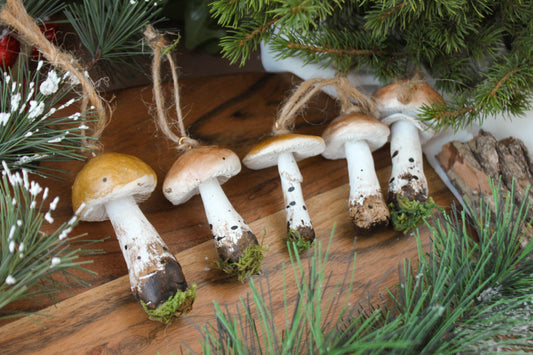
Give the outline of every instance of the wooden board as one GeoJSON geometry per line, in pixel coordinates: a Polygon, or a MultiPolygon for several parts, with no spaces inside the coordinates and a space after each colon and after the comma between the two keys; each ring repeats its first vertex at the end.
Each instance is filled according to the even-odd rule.
{"type": "MultiPolygon", "coordinates": [[[[95,257],[91,268],[99,273],[91,288],[73,290],[74,296],[61,295],[59,303],[39,311],[44,317],[36,317],[40,324],[26,317],[0,326],[0,348],[2,353],[11,354],[37,353],[102,354],[178,353],[184,343],[200,353],[200,335],[196,328],[214,319],[213,302],[234,304],[249,292],[249,285],[228,278],[212,266],[216,256],[200,199],[196,197],[181,206],[173,206],[157,191],[141,207],[181,263],[188,281],[198,285],[198,297],[189,315],[167,326],[149,320],[131,294],[124,264],[116,241],[113,237],[100,244],[107,254],[95,257]]],[[[348,180],[345,161],[329,161],[317,156],[299,163],[304,179],[303,190],[319,242],[326,246],[335,225],[330,260],[333,281],[340,280],[353,257],[357,252],[355,289],[349,302],[355,303],[359,300],[397,282],[397,267],[403,258],[417,256],[414,236],[398,234],[390,228],[369,237],[356,237],[347,215],[348,180]]],[[[280,103],[297,79],[289,75],[244,74],[211,78],[190,79],[183,83],[182,97],[191,135],[207,143],[223,145],[232,149],[242,158],[252,146],[269,133],[272,122],[280,103]]],[[[263,263],[264,274],[253,277],[257,282],[269,282],[277,321],[282,322],[282,265],[290,260],[283,239],[285,235],[285,219],[277,169],[272,168],[254,172],[243,167],[243,172],[222,186],[234,206],[269,248],[263,263]]],[[[159,176],[159,188],[166,172],[177,156],[169,143],[159,136],[146,110],[145,102],[150,102],[150,89],[137,87],[117,94],[115,115],[103,138],[107,151],[117,151],[136,155],[150,164],[159,176]]],[[[305,121],[299,119],[296,132],[320,134],[326,123],[336,115],[336,104],[322,94],[311,106],[305,121]]],[[[69,186],[82,163],[70,163],[60,165],[73,173],[62,182],[46,181],[52,192],[60,196],[61,202],[55,214],[57,224],[71,216],[69,186]]],[[[429,181],[431,194],[437,203],[447,208],[454,198],[426,163],[426,175],[429,181]]],[[[73,234],[88,233],[88,239],[115,236],[109,222],[97,223],[81,223],[73,234]]],[[[388,146],[373,153],[380,183],[385,187],[391,170],[388,146]]],[[[43,306],[27,303],[16,305],[25,309],[36,309],[43,306]]],[[[428,235],[423,233],[424,244],[428,244],[428,235]]]]}

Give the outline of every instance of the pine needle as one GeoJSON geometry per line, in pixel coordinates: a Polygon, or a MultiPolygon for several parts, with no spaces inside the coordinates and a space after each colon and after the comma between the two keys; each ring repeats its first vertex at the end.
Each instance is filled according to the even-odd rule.
{"type": "Polygon", "coordinates": [[[26,313],[15,311],[5,313],[2,309],[12,302],[28,299],[38,299],[42,297],[53,297],[56,293],[64,291],[74,284],[88,286],[88,282],[71,272],[75,270],[87,275],[94,274],[84,267],[91,261],[77,261],[80,256],[98,254],[101,250],[85,249],[95,241],[80,241],[81,236],[70,237],[69,234],[79,220],[74,216],[67,222],[63,223],[52,233],[41,233],[42,225],[53,222],[52,213],[57,203],[57,198],[47,201],[49,189],[40,187],[38,183],[29,180],[27,173],[12,173],[4,162],[0,186],[0,319],[18,317],[26,313]]]}
{"type": "Polygon", "coordinates": [[[207,354],[310,353],[347,354],[428,354],[489,353],[504,352],[516,354],[533,350],[533,240],[522,247],[522,238],[532,222],[526,219],[526,211],[530,208],[528,200],[519,206],[514,204],[513,191],[504,196],[496,185],[492,184],[492,203],[482,197],[478,203],[479,209],[473,209],[469,203],[463,211],[454,206],[448,215],[442,210],[433,218],[425,221],[431,236],[431,245],[428,251],[423,250],[420,237],[416,232],[419,254],[416,263],[406,259],[399,267],[399,283],[394,289],[389,290],[381,305],[365,305],[351,306],[345,301],[351,292],[355,262],[348,267],[345,278],[334,287],[326,273],[329,250],[323,251],[319,241],[305,266],[294,245],[290,263],[295,281],[283,270],[283,296],[285,320],[283,328],[275,324],[268,277],[249,280],[251,296],[241,300],[234,311],[215,303],[216,326],[208,323],[201,328],[203,352],[207,354]],[[296,298],[288,299],[288,287],[297,286],[296,298]],[[491,213],[491,203],[497,205],[496,214],[491,213]],[[328,297],[327,289],[333,290],[328,297]]]}
{"type": "Polygon", "coordinates": [[[59,178],[57,171],[39,164],[46,161],[82,160],[86,158],[84,154],[91,150],[83,144],[87,140],[93,140],[84,134],[94,118],[94,113],[90,111],[65,114],[65,110],[80,100],[79,96],[73,95],[75,89],[68,74],[61,73],[44,65],[42,61],[38,63],[37,68],[32,73],[21,60],[15,76],[11,71],[0,73],[4,76],[0,82],[0,159],[5,162],[9,168],[14,170],[25,169],[30,172],[47,177],[59,178]]]}

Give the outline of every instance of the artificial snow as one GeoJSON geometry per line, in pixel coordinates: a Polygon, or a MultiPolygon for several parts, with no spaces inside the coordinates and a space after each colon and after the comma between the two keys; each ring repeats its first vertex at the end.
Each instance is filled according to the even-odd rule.
{"type": "Polygon", "coordinates": [[[53,201],[50,204],[50,210],[55,210],[59,201],[59,197],[55,197],[53,201]]]}
{"type": "Polygon", "coordinates": [[[59,240],[63,240],[67,238],[68,234],[72,231],[72,228],[70,227],[65,229],[60,233],[60,235],[58,237],[59,240]]]}
{"type": "Polygon", "coordinates": [[[8,275],[5,280],[6,284],[9,285],[14,285],[16,283],[16,279],[11,275],[8,275]]]}
{"type": "Polygon", "coordinates": [[[5,126],[9,120],[10,116],[10,113],[4,112],[0,112],[0,124],[3,126],[5,126]]]}
{"type": "Polygon", "coordinates": [[[51,260],[51,267],[52,267],[56,266],[60,264],[61,260],[59,257],[53,257],[51,260]]]}
{"type": "Polygon", "coordinates": [[[40,87],[40,91],[43,95],[47,96],[56,93],[59,87],[60,81],[61,83],[61,78],[58,76],[56,72],[52,70],[48,74],[48,76],[46,80],[41,83],[40,87]]]}
{"type": "MultiPolygon", "coordinates": [[[[10,107],[12,112],[16,111],[19,108],[20,102],[22,98],[20,94],[21,93],[16,93],[11,96],[11,105],[10,107]]],[[[12,90],[13,92],[16,90],[12,90]]]]}
{"type": "Polygon", "coordinates": [[[48,223],[52,224],[54,221],[53,216],[52,218],[51,214],[49,210],[45,215],[44,218],[48,223]]]}
{"type": "Polygon", "coordinates": [[[30,107],[28,113],[28,117],[29,119],[33,119],[43,114],[45,105],[43,101],[39,102],[35,101],[36,100],[31,100],[29,103],[30,107]]]}

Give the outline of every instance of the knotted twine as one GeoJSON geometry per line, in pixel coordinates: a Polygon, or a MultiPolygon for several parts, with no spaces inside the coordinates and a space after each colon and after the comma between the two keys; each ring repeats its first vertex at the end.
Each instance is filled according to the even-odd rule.
{"type": "Polygon", "coordinates": [[[152,69],[153,89],[154,97],[156,104],[157,118],[156,116],[158,126],[163,133],[172,141],[177,144],[176,150],[184,151],[191,149],[199,145],[199,142],[189,137],[186,131],[183,121],[183,115],[181,110],[180,101],[178,78],[177,72],[174,60],[170,52],[168,43],[163,36],[158,33],[151,25],[147,25],[144,34],[148,44],[152,47],[153,53],[152,69]],[[161,83],[161,63],[163,54],[165,56],[169,64],[172,76],[173,86],[174,105],[176,110],[179,135],[173,132],[167,115],[165,109],[165,101],[161,83]]]}
{"type": "MultiPolygon", "coordinates": [[[[75,77],[79,82],[82,88],[84,94],[82,98],[81,111],[85,111],[90,102],[97,113],[97,121],[93,130],[91,137],[96,139],[100,138],[108,121],[106,108],[104,106],[103,100],[97,92],[93,83],[85,74],[85,71],[78,61],[70,54],[62,51],[51,42],[47,40],[35,22],[27,12],[21,0],[7,0],[0,13],[0,20],[11,26],[28,42],[36,46],[46,59],[54,66],[61,68],[75,77]]],[[[102,148],[84,140],[84,145],[95,150],[101,150],[102,148]]]]}
{"type": "Polygon", "coordinates": [[[346,114],[360,112],[377,118],[377,110],[372,100],[353,86],[345,76],[338,76],[331,79],[318,78],[308,79],[300,84],[282,107],[274,124],[272,131],[275,136],[291,133],[296,118],[298,114],[304,107],[307,103],[318,91],[327,86],[333,86],[336,91],[341,113],[346,114]]]}

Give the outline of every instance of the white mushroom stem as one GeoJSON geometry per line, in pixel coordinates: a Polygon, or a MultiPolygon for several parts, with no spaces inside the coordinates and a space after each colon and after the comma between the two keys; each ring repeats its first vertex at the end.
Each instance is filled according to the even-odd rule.
{"type": "Polygon", "coordinates": [[[366,197],[381,194],[380,185],[375,170],[372,153],[368,145],[365,141],[345,142],[345,150],[348,169],[350,190],[350,206],[362,205],[366,197]]]}
{"type": "Polygon", "coordinates": [[[142,278],[149,277],[154,271],[146,275],[146,269],[150,267],[153,270],[164,269],[164,265],[160,263],[161,258],[165,256],[173,258],[172,253],[165,251],[162,256],[160,250],[166,250],[166,245],[155,229],[147,219],[138,206],[133,197],[130,196],[106,202],[105,207],[106,211],[114,229],[126,262],[129,273],[130,283],[133,290],[136,287],[142,278]]]}
{"type": "Polygon", "coordinates": [[[249,227],[244,221],[234,208],[228,199],[216,178],[212,178],[203,182],[199,185],[199,189],[208,221],[214,237],[217,247],[224,246],[231,250],[237,245],[244,232],[251,231],[249,227]]]}
{"type": "Polygon", "coordinates": [[[279,154],[278,159],[278,169],[281,181],[281,186],[283,193],[286,211],[286,217],[289,230],[295,230],[299,231],[303,227],[307,227],[312,228],[310,217],[303,196],[301,185],[303,179],[293,154],[289,152],[279,154]]]}
{"type": "Polygon", "coordinates": [[[400,120],[395,122],[391,126],[391,133],[390,150],[392,161],[392,167],[391,176],[389,182],[389,196],[399,194],[410,199],[414,199],[424,201],[427,199],[428,191],[427,181],[423,171],[423,158],[418,128],[412,123],[406,120],[400,120]]]}

